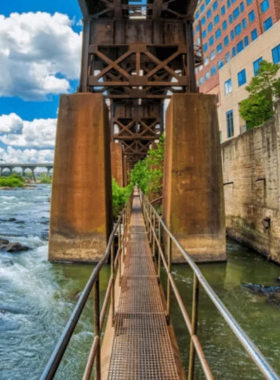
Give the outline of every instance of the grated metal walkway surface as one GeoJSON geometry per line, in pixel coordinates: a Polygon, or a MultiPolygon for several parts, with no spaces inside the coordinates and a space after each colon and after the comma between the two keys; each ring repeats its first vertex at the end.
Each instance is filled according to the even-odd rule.
{"type": "Polygon", "coordinates": [[[115,331],[109,369],[108,379],[113,380],[168,380],[179,379],[174,355],[167,325],[156,274],[148,241],[139,198],[136,192],[134,199],[131,220],[129,228],[129,238],[127,252],[124,261],[123,275],[121,283],[121,292],[115,320],[115,331]]]}

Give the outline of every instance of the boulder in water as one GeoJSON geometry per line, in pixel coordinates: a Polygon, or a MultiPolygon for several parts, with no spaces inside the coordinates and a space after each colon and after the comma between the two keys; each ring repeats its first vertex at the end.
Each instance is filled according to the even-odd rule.
{"type": "MultiPolygon", "coordinates": [[[[28,251],[30,248],[21,244],[17,242],[13,243],[9,243],[8,245],[4,246],[7,252],[14,253],[25,251],[28,251]]],[[[3,246],[2,247],[3,249],[3,246]]]]}
{"type": "Polygon", "coordinates": [[[242,287],[247,289],[256,294],[264,294],[264,295],[276,293],[280,292],[280,286],[266,286],[258,284],[249,283],[247,284],[242,284],[242,287]]]}
{"type": "Polygon", "coordinates": [[[9,244],[9,240],[0,238],[0,248],[2,245],[6,245],[9,244]]]}

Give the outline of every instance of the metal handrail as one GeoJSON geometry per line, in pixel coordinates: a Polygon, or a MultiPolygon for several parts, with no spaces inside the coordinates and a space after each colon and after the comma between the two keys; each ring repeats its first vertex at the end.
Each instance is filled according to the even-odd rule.
{"type": "Polygon", "coordinates": [[[214,379],[213,375],[204,353],[197,334],[198,314],[199,292],[199,286],[201,285],[220,314],[224,319],[249,356],[263,375],[265,379],[274,380],[279,380],[280,378],[253,342],[240,326],[209,284],[198,267],[190,256],[180,244],[151,204],[140,190],[140,198],[149,239],[151,245],[154,258],[156,258],[155,252],[156,252],[155,246],[157,245],[158,251],[158,276],[160,281],[161,260],[167,273],[167,297],[166,308],[167,320],[170,321],[170,290],[172,288],[191,338],[189,366],[188,371],[188,380],[193,380],[194,376],[194,363],[196,354],[201,364],[206,379],[214,379]],[[187,262],[192,270],[194,275],[193,290],[192,315],[190,319],[171,273],[172,257],[172,243],[176,246],[187,262]],[[165,253],[162,247],[163,231],[165,234],[165,253]],[[157,233],[156,224],[159,228],[157,233]]]}
{"type": "Polygon", "coordinates": [[[114,306],[115,300],[115,276],[116,270],[120,268],[120,261],[125,249],[127,234],[127,227],[131,214],[131,209],[132,195],[131,195],[117,222],[114,227],[108,241],[104,256],[102,258],[94,269],[72,313],[60,338],[45,368],[40,380],[52,380],[56,373],[62,360],[76,326],[80,318],[91,292],[94,288],[94,340],[89,355],[83,378],[83,380],[89,380],[95,363],[95,379],[100,380],[101,376],[101,362],[100,358],[101,344],[101,333],[104,324],[109,301],[111,299],[112,315],[112,324],[114,324],[115,310],[114,306]],[[100,299],[99,276],[100,271],[111,257],[111,275],[108,284],[107,289],[102,308],[100,313],[100,299]],[[115,258],[115,236],[118,230],[118,250],[115,258]]]}

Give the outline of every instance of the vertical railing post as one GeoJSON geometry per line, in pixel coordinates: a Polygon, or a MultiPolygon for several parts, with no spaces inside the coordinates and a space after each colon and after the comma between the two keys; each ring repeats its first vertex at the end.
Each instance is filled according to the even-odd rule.
{"type": "Polygon", "coordinates": [[[95,376],[96,380],[101,380],[101,348],[100,339],[101,335],[100,328],[100,297],[99,290],[100,292],[99,285],[99,273],[98,276],[94,284],[94,331],[95,337],[99,338],[98,339],[98,343],[96,356],[95,365],[95,376]]]}
{"type": "Polygon", "coordinates": [[[160,254],[161,246],[161,227],[160,218],[158,221],[159,227],[158,225],[159,230],[158,239],[159,242],[158,247],[158,281],[160,282],[161,263],[161,252],[160,254]]]}
{"type": "Polygon", "coordinates": [[[152,234],[153,232],[152,248],[152,253],[154,259],[155,257],[155,253],[156,237],[156,215],[154,209],[153,211],[153,230],[152,234]]]}
{"type": "Polygon", "coordinates": [[[167,284],[167,322],[169,325],[170,321],[170,317],[171,299],[171,288],[170,279],[172,263],[172,241],[170,236],[168,234],[167,241],[167,253],[168,265],[167,284]]]}
{"type": "Polygon", "coordinates": [[[114,239],[111,244],[111,276],[112,280],[111,297],[112,315],[112,326],[114,325],[115,315],[115,282],[114,260],[114,239]]]}
{"type": "Polygon", "coordinates": [[[121,285],[122,267],[122,253],[123,255],[122,246],[121,228],[121,224],[122,218],[120,219],[120,223],[118,227],[118,245],[119,257],[118,262],[119,280],[119,285],[121,285]]]}
{"type": "Polygon", "coordinates": [[[151,203],[147,203],[149,204],[149,218],[148,222],[149,226],[149,242],[151,245],[152,233],[152,228],[151,230],[152,224],[152,208],[150,204],[151,203]]]}
{"type": "Polygon", "coordinates": [[[188,380],[192,380],[194,379],[194,375],[195,353],[195,348],[192,340],[193,336],[197,334],[198,314],[199,292],[199,282],[196,275],[194,274],[193,286],[193,290],[192,311],[192,333],[190,338],[191,340],[190,345],[189,366],[188,376],[188,380]]]}

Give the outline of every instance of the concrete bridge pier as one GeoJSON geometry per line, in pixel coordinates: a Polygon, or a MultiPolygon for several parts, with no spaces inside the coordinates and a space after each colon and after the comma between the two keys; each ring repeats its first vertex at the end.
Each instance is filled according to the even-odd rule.
{"type": "MultiPolygon", "coordinates": [[[[215,96],[194,93],[178,94],[173,95],[166,114],[166,144],[164,190],[163,206],[165,222],[188,253],[198,262],[222,261],[226,260],[225,231],[225,218],[221,159],[217,113],[215,96]]],[[[174,262],[184,262],[181,254],[174,249],[172,254],[174,262]]]]}
{"type": "Polygon", "coordinates": [[[69,261],[94,262],[99,260],[104,254],[108,239],[112,229],[111,165],[110,154],[110,127],[107,107],[101,94],[80,93],[71,95],[61,95],[60,102],[53,173],[51,208],[49,254],[49,261],[69,261]]]}
{"type": "Polygon", "coordinates": [[[111,166],[112,176],[120,186],[124,186],[124,160],[123,155],[122,144],[120,143],[111,142],[111,166]]]}

